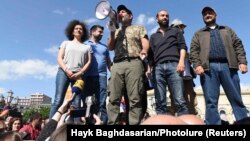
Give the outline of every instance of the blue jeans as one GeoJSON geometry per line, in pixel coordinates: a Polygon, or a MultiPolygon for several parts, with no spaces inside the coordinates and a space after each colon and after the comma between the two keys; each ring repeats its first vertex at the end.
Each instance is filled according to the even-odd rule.
{"type": "Polygon", "coordinates": [[[101,117],[100,117],[103,122],[103,124],[107,124],[108,119],[106,107],[107,89],[107,76],[87,76],[86,81],[84,92],[84,100],[86,96],[89,96],[95,94],[96,101],[97,107],[98,105],[99,112],[101,115],[101,117]]]}
{"type": "Polygon", "coordinates": [[[221,121],[220,116],[218,110],[218,103],[220,92],[220,84],[221,84],[230,103],[232,107],[234,115],[237,121],[246,117],[247,117],[247,110],[242,100],[240,86],[240,82],[238,74],[236,69],[230,69],[227,63],[210,63],[209,68],[210,66],[210,71],[205,71],[205,73],[201,78],[200,80],[204,94],[205,98],[206,108],[205,120],[206,124],[211,125],[220,125],[221,121]]]}
{"type": "MultiPolygon", "coordinates": [[[[52,104],[50,112],[49,118],[52,118],[54,114],[55,114],[58,109],[62,104],[64,100],[66,92],[68,88],[69,84],[71,84],[71,87],[75,82],[75,80],[70,80],[67,76],[65,72],[60,68],[59,67],[56,77],[56,89],[54,98],[54,102],[52,104]]],[[[80,107],[81,94],[78,94],[73,101],[73,105],[75,109],[79,109],[80,107]]]]}
{"type": "Polygon", "coordinates": [[[170,91],[173,96],[174,103],[176,108],[176,111],[177,115],[189,114],[188,109],[184,96],[183,91],[184,93],[184,87],[182,75],[180,73],[176,72],[177,64],[177,62],[169,62],[167,63],[157,64],[154,69],[153,74],[154,79],[155,83],[154,88],[155,92],[156,108],[156,113],[159,114],[168,114],[167,107],[166,96],[167,84],[169,87],[170,91]]]}

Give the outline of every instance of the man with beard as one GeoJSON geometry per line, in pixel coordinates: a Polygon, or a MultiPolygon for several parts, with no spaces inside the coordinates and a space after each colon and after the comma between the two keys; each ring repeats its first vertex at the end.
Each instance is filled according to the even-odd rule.
{"type": "Polygon", "coordinates": [[[84,97],[89,96],[93,96],[91,95],[95,94],[96,102],[97,107],[98,105],[98,111],[100,115],[101,121],[102,119],[103,124],[107,124],[107,120],[108,120],[106,107],[107,89],[107,68],[110,69],[111,64],[108,47],[104,44],[100,42],[102,38],[104,28],[99,25],[95,25],[90,28],[90,39],[87,41],[85,43],[91,46],[93,51],[93,56],[91,62],[91,64],[89,70],[85,73],[86,81],[84,91],[84,97]]]}
{"type": "Polygon", "coordinates": [[[243,74],[248,72],[246,54],[242,42],[237,36],[235,32],[230,28],[226,26],[219,25],[216,23],[216,19],[217,15],[214,9],[210,7],[204,7],[202,11],[203,20],[206,26],[195,33],[192,39],[191,45],[190,56],[191,61],[195,69],[196,74],[200,76],[200,80],[201,84],[204,94],[206,106],[205,122],[210,125],[212,124],[214,125],[221,124],[220,116],[218,110],[218,103],[220,92],[220,84],[221,84],[232,107],[236,121],[240,120],[247,117],[247,110],[242,100],[238,72],[236,71],[240,70],[243,74]]]}
{"type": "Polygon", "coordinates": [[[121,24],[120,28],[115,30],[111,30],[110,37],[108,41],[108,46],[110,50],[114,50],[114,63],[111,69],[111,78],[110,83],[113,85],[110,85],[110,93],[108,107],[108,124],[112,125],[119,124],[119,120],[120,104],[123,93],[127,97],[128,107],[127,111],[128,113],[128,124],[133,125],[138,125],[144,116],[143,111],[142,100],[145,95],[144,85],[143,81],[145,73],[144,72],[144,68],[142,60],[147,56],[149,45],[146,29],[142,26],[136,25],[132,25],[133,14],[127,7],[123,5],[119,5],[117,8],[118,17],[121,24]]]}
{"type": "Polygon", "coordinates": [[[147,72],[153,71],[153,77],[155,82],[154,88],[156,103],[156,114],[169,114],[166,101],[166,96],[167,84],[173,97],[174,103],[176,109],[176,113],[179,117],[179,115],[188,114],[188,108],[186,102],[184,98],[184,87],[183,83],[182,74],[185,68],[184,61],[187,48],[183,34],[178,28],[172,27],[169,26],[169,14],[167,10],[162,10],[157,13],[156,18],[159,25],[160,26],[156,33],[152,34],[150,38],[150,47],[149,56],[150,68],[147,72]]]}

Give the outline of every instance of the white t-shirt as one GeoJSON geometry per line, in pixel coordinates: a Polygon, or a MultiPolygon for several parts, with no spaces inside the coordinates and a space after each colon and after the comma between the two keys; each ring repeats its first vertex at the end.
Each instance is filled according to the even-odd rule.
{"type": "Polygon", "coordinates": [[[76,43],[72,41],[63,41],[60,47],[65,49],[64,55],[64,59],[63,60],[67,68],[74,72],[77,72],[81,70],[84,65],[85,65],[89,58],[88,59],[88,55],[89,51],[91,53],[93,52],[91,46],[83,43],[82,44],[76,43]]]}

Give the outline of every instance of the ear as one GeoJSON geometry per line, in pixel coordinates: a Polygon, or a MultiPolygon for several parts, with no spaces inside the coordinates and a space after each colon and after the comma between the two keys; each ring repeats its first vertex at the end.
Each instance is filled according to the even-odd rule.
{"type": "Polygon", "coordinates": [[[130,15],[130,19],[133,19],[133,15],[130,15]]]}

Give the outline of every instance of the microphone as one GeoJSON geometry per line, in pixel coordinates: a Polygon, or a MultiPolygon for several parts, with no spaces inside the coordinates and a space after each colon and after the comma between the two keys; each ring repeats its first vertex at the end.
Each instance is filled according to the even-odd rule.
{"type": "Polygon", "coordinates": [[[75,83],[72,88],[72,97],[71,95],[72,102],[73,100],[76,96],[76,95],[80,94],[84,87],[84,81],[82,79],[78,79],[75,83]]]}
{"type": "Polygon", "coordinates": [[[90,117],[90,109],[93,103],[94,99],[94,97],[92,96],[87,96],[85,102],[87,106],[86,111],[85,117],[88,118],[86,117],[90,117]]]}

